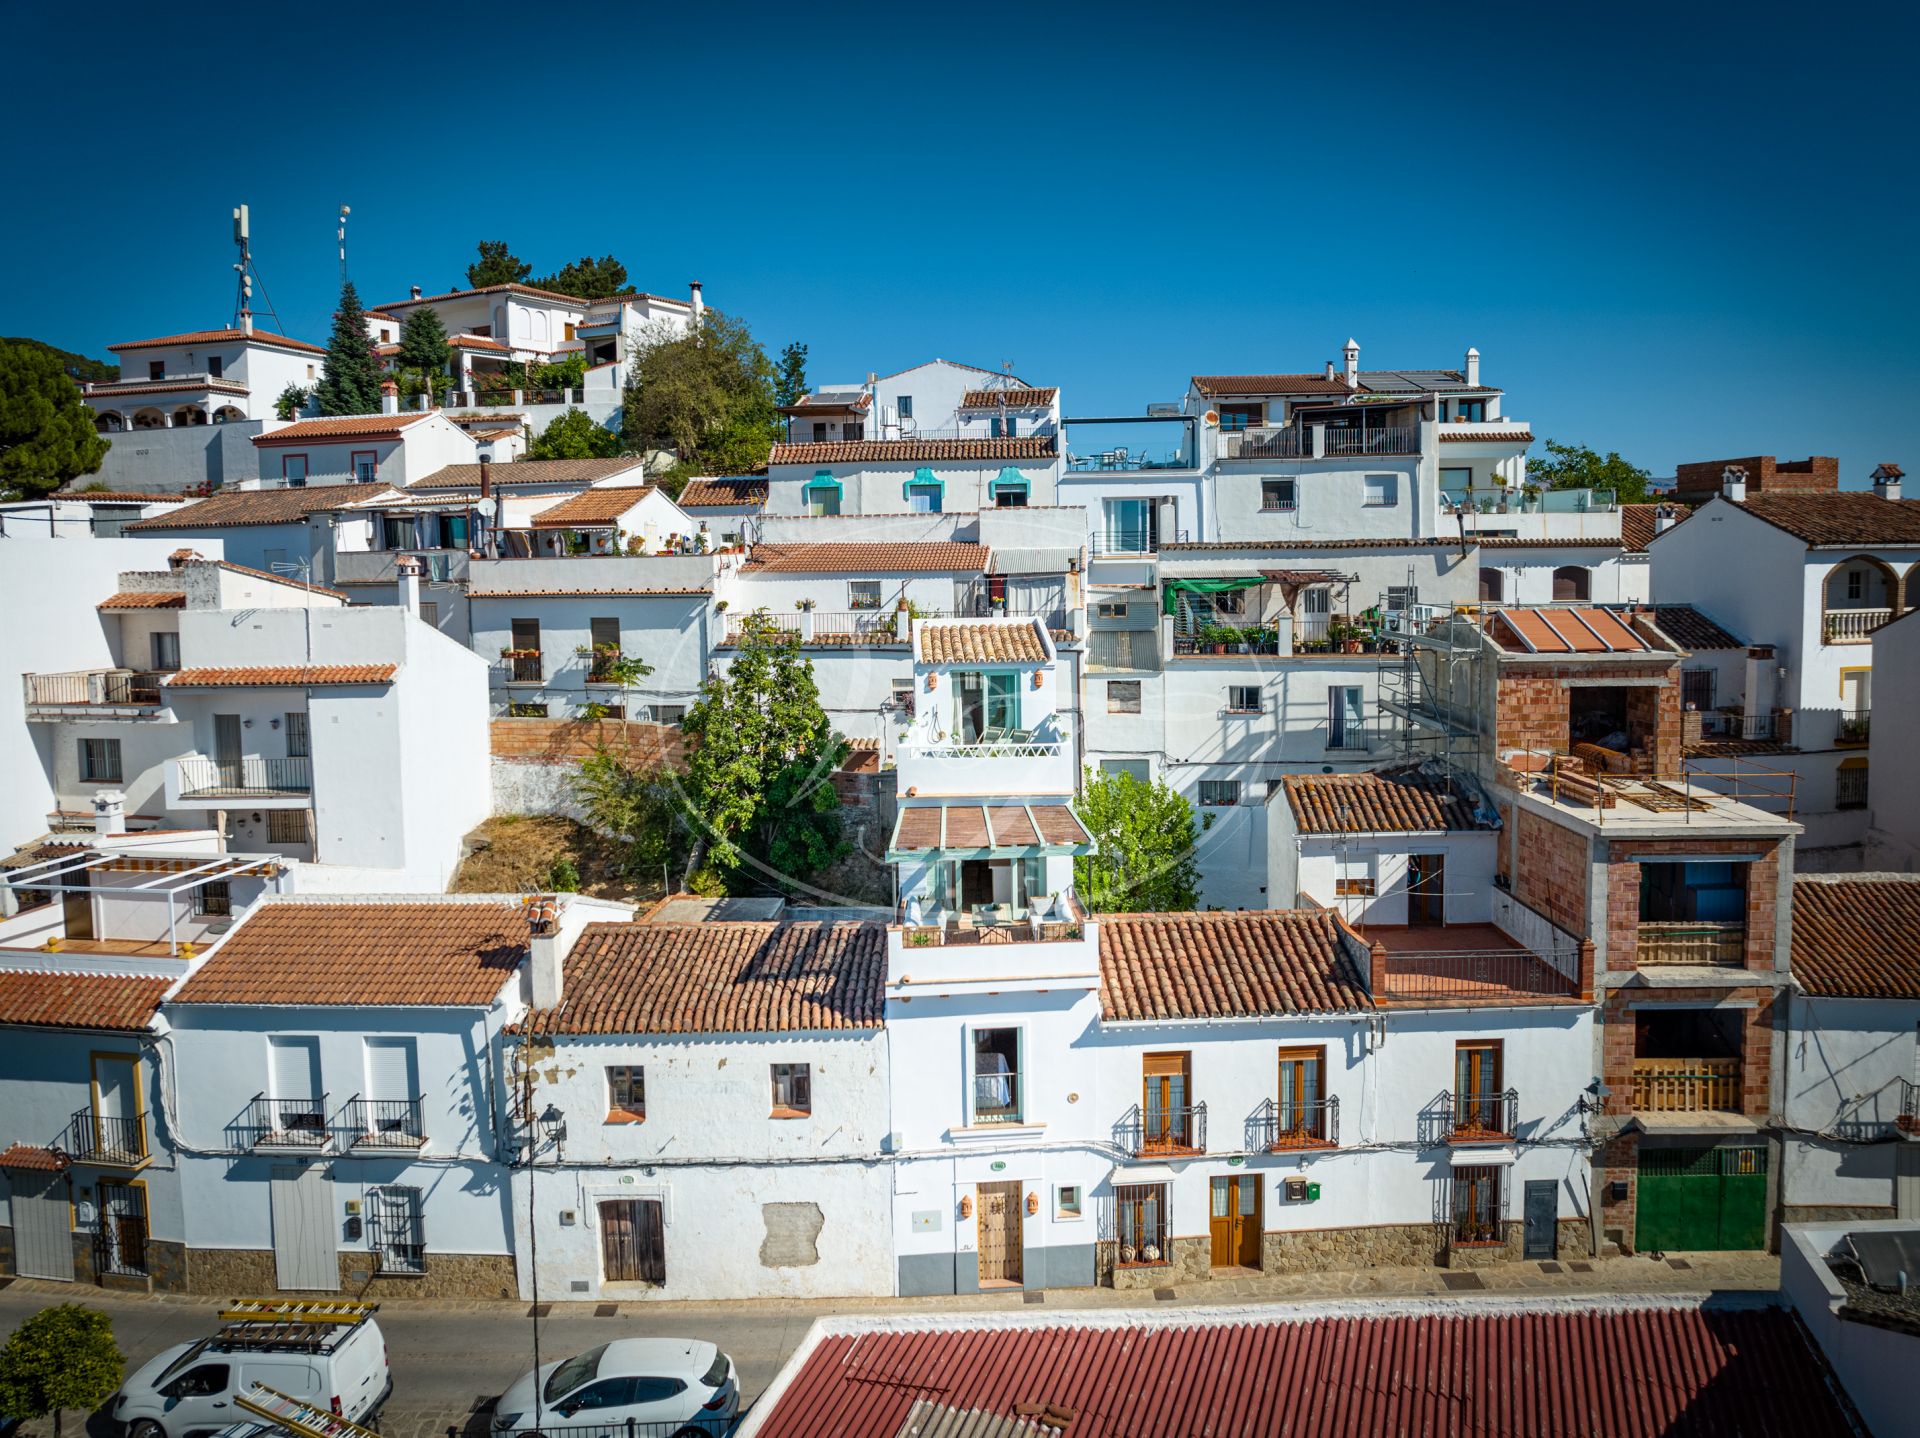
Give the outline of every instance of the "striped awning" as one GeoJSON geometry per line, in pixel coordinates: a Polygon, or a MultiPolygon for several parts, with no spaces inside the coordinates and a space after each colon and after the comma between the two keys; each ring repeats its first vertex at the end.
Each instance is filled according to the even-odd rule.
{"type": "Polygon", "coordinates": [[[900,809],[886,858],[891,862],[914,859],[1003,858],[1092,854],[1097,846],[1070,807],[1060,802],[1035,803],[1003,800],[914,805],[900,809]]]}

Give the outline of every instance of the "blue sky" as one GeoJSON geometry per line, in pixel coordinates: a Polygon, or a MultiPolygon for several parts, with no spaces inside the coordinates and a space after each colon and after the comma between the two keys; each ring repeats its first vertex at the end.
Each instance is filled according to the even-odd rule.
{"type": "Polygon", "coordinates": [[[109,342],[226,323],[232,311],[230,206],[251,204],[256,259],[286,331],[322,342],[337,288],[333,216],[351,203],[350,269],[369,303],[459,284],[479,238],[502,238],[541,272],[582,254],[616,253],[640,288],[678,295],[693,278],[768,344],[807,341],[815,380],[855,378],[941,355],[1064,385],[1070,413],[1119,413],[1180,395],[1190,373],[1317,369],[1353,334],[1368,368],[1456,365],[1469,344],[1536,434],[1615,449],[1662,474],[1681,461],[1754,453],[1837,454],[1852,485],[1885,458],[1920,471],[1919,120],[1908,67],[1920,30],[1911,8],[1635,6],[1317,7],[974,7],[761,6],[507,8],[344,4],[252,11],[246,28],[157,22],[151,7],[15,7],[8,19],[12,131],[1,167],[14,205],[0,236],[0,329],[99,355],[109,342]]]}

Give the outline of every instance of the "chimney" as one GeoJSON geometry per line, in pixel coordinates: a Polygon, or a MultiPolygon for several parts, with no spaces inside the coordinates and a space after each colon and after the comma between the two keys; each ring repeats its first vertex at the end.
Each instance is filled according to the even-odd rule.
{"type": "Polygon", "coordinates": [[[101,837],[126,833],[125,810],[126,795],[122,790],[109,788],[96,792],[92,800],[94,811],[94,834],[101,837]]]}
{"type": "Polygon", "coordinates": [[[410,298],[414,300],[420,299],[422,295],[422,289],[418,284],[410,286],[410,298]]]}
{"type": "Polygon", "coordinates": [[[1328,360],[1325,367],[1325,378],[1329,381],[1336,380],[1336,365],[1334,361],[1328,360]]]}
{"type": "Polygon", "coordinates": [[[698,328],[702,322],[704,314],[703,285],[701,281],[690,282],[690,299],[693,327],[698,328]]]}
{"type": "Polygon", "coordinates": [[[1903,471],[1896,463],[1884,463],[1876,467],[1872,474],[1872,484],[1874,495],[1885,500],[1896,501],[1901,499],[1903,471]]]}
{"type": "Polygon", "coordinates": [[[1354,390],[1358,389],[1359,359],[1359,347],[1356,341],[1350,338],[1343,350],[1345,366],[1345,378],[1348,389],[1354,390]]]}
{"type": "Polygon", "coordinates": [[[1659,504],[1655,506],[1654,517],[1654,533],[1657,535],[1665,532],[1673,527],[1678,520],[1674,508],[1666,504],[1659,504]]]}
{"type": "Polygon", "coordinates": [[[403,555],[396,561],[396,571],[398,578],[398,595],[401,607],[410,614],[419,615],[423,572],[423,564],[417,555],[403,555]]]}
{"type": "Polygon", "coordinates": [[[480,498],[484,500],[491,497],[492,493],[490,470],[491,460],[484,456],[479,459],[480,482],[480,498]]]}
{"type": "Polygon", "coordinates": [[[381,412],[386,415],[396,415],[399,411],[399,396],[398,387],[393,380],[384,380],[381,385],[381,412]]]}
{"type": "Polygon", "coordinates": [[[527,909],[530,931],[529,948],[530,1006],[537,1010],[549,1010],[559,1006],[563,992],[563,963],[565,955],[560,938],[558,920],[560,905],[556,898],[541,897],[528,900],[527,909]]]}
{"type": "Polygon", "coordinates": [[[1479,372],[1480,354],[1477,348],[1470,347],[1466,352],[1464,368],[1465,384],[1477,387],[1480,383],[1479,372]]]}
{"type": "Polygon", "coordinates": [[[181,548],[170,553],[168,560],[169,569],[176,571],[183,569],[188,563],[199,560],[201,556],[195,551],[189,548],[181,548]]]}
{"type": "Polygon", "coordinates": [[[1744,503],[1747,495],[1747,472],[1742,466],[1728,465],[1722,471],[1722,493],[1725,498],[1736,503],[1744,503]]]}

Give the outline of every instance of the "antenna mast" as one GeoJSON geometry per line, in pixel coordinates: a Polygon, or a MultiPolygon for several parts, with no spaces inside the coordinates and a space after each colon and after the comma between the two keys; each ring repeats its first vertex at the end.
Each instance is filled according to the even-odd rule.
{"type": "Polygon", "coordinates": [[[343,289],[348,280],[346,243],[347,222],[351,212],[350,206],[342,204],[339,209],[337,236],[339,251],[340,276],[343,289]]]}
{"type": "Polygon", "coordinates": [[[239,257],[234,267],[238,275],[235,326],[245,333],[252,334],[253,318],[251,306],[252,290],[252,265],[250,253],[249,208],[243,203],[232,210],[234,239],[239,257]]]}

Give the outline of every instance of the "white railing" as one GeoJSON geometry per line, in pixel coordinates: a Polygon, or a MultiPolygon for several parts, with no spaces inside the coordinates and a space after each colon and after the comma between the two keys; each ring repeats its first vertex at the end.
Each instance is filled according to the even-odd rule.
{"type": "Polygon", "coordinates": [[[178,759],[181,798],[268,796],[311,793],[311,760],[306,757],[281,757],[247,756],[237,760],[219,760],[203,756],[189,756],[178,759]]]}
{"type": "Polygon", "coordinates": [[[1824,640],[1828,643],[1869,643],[1872,632],[1892,619],[1894,613],[1888,608],[1858,608],[1826,611],[1824,618],[1824,640]]]}
{"type": "Polygon", "coordinates": [[[1325,439],[1325,454],[1330,455],[1410,455],[1418,453],[1418,430],[1410,427],[1352,428],[1327,427],[1325,439]]]}
{"type": "Polygon", "coordinates": [[[956,759],[998,758],[1053,758],[1063,754],[1065,746],[1062,741],[1033,740],[1020,742],[902,744],[902,751],[918,757],[956,759]]]}

